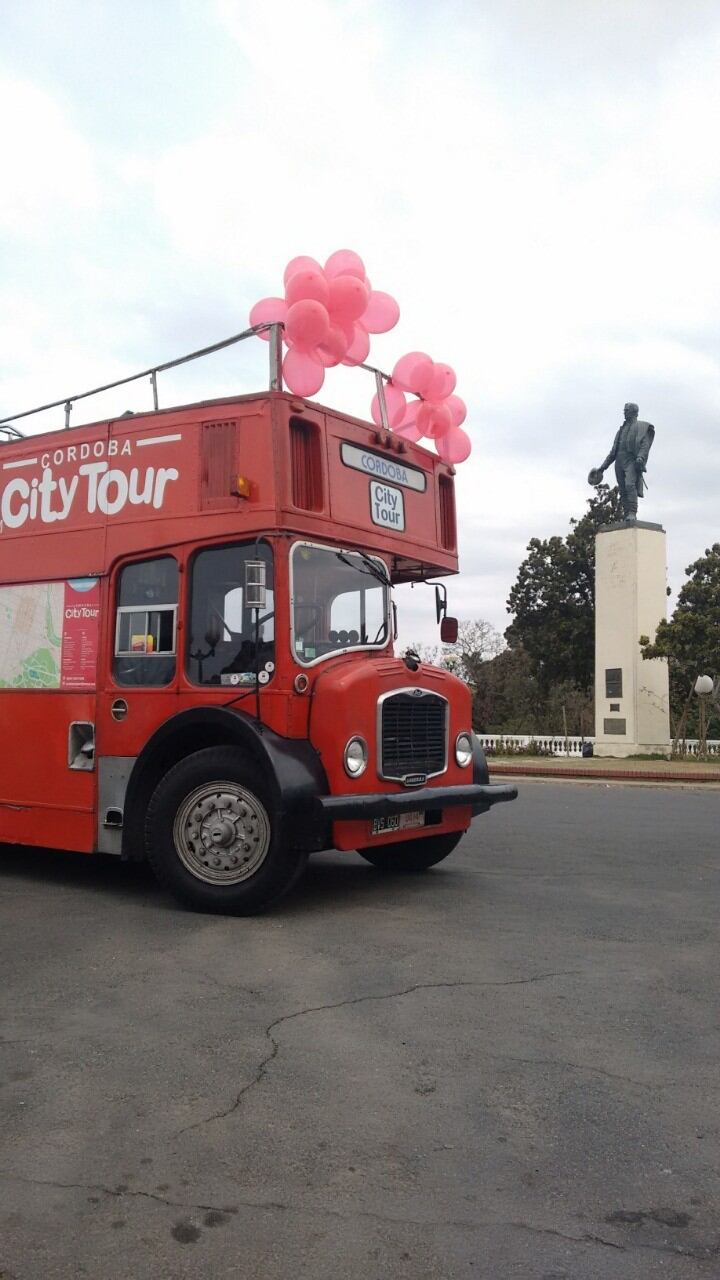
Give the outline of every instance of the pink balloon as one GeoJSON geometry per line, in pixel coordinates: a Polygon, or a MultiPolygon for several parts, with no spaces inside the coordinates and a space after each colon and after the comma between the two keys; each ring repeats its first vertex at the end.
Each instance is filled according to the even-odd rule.
{"type": "Polygon", "coordinates": [[[409,424],[415,421],[421,402],[418,398],[407,401],[407,402],[403,420],[403,425],[409,424]]]}
{"type": "Polygon", "coordinates": [[[430,422],[426,434],[433,438],[437,438],[444,435],[451,429],[453,425],[451,412],[444,402],[429,403],[431,411],[430,422]]]}
{"type": "Polygon", "coordinates": [[[325,264],[325,269],[328,279],[334,278],[340,275],[350,275],[365,281],[366,275],[363,260],[352,250],[339,250],[330,255],[325,264]]]}
{"type": "Polygon", "coordinates": [[[422,438],[422,434],[414,421],[408,423],[404,422],[399,426],[394,428],[394,434],[412,442],[418,442],[422,438]]]}
{"type": "Polygon", "coordinates": [[[362,325],[357,323],[353,326],[354,330],[353,339],[342,361],[343,364],[350,365],[357,365],[365,362],[369,354],[370,342],[369,335],[362,325]]]}
{"type": "Polygon", "coordinates": [[[329,287],[323,271],[306,268],[302,268],[293,274],[288,281],[285,290],[285,299],[289,306],[301,300],[314,300],[327,307],[329,299],[329,287]]]}
{"type": "MultiPolygon", "coordinates": [[[[284,322],[287,314],[287,306],[283,298],[271,297],[258,301],[250,311],[250,326],[268,323],[284,322]]],[[[264,340],[269,341],[270,333],[266,331],[258,335],[264,340]]]]}
{"type": "Polygon", "coordinates": [[[432,422],[432,407],[425,402],[421,402],[416,417],[416,427],[422,437],[430,434],[430,429],[432,422]]]}
{"type": "Polygon", "coordinates": [[[467,407],[464,401],[460,397],[453,394],[447,397],[444,403],[450,409],[453,425],[460,427],[467,417],[467,407]]]}
{"type": "Polygon", "coordinates": [[[301,347],[293,346],[286,354],[283,363],[283,379],[289,390],[298,396],[305,397],[313,395],[320,390],[324,382],[325,372],[323,365],[317,357],[301,347]]]}
{"type": "Polygon", "coordinates": [[[426,394],[428,399],[437,401],[445,399],[454,391],[456,383],[456,374],[449,365],[435,362],[432,380],[426,394]]]}
{"type": "Polygon", "coordinates": [[[409,391],[421,396],[425,394],[433,376],[434,367],[431,358],[423,352],[410,352],[397,361],[392,372],[393,383],[404,390],[409,391]]]}
{"type": "Polygon", "coordinates": [[[366,310],[361,314],[362,322],[370,333],[383,333],[389,331],[397,324],[400,314],[400,309],[396,300],[386,293],[373,290],[370,294],[366,310]]]}
{"type": "Polygon", "coordinates": [[[332,367],[338,365],[344,358],[354,338],[354,329],[349,333],[345,328],[336,324],[330,324],[328,336],[317,348],[317,353],[325,367],[332,367]]]}
{"type": "Polygon", "coordinates": [[[355,276],[345,275],[340,275],[331,279],[329,283],[329,310],[333,319],[348,321],[358,321],[366,310],[369,294],[366,284],[355,276]]]}
{"type": "MultiPolygon", "coordinates": [[[[384,393],[389,426],[395,429],[403,420],[406,407],[405,396],[401,390],[391,384],[385,384],[384,393]]],[[[371,415],[374,422],[378,425],[382,425],[379,401],[377,393],[372,400],[371,409],[371,415]]]]}
{"type": "Polygon", "coordinates": [[[302,255],[292,259],[288,264],[285,270],[283,278],[285,286],[290,279],[297,271],[307,269],[322,273],[322,267],[316,260],[311,257],[302,255]]]}
{"type": "Polygon", "coordinates": [[[312,348],[325,341],[329,335],[330,325],[328,313],[325,307],[319,302],[308,299],[304,299],[296,302],[288,308],[286,324],[286,332],[288,339],[294,343],[308,348],[312,348]]]}
{"type": "Polygon", "coordinates": [[[454,465],[464,461],[469,457],[472,446],[470,438],[461,427],[451,427],[449,431],[435,441],[437,452],[442,461],[450,465],[454,465]]]}

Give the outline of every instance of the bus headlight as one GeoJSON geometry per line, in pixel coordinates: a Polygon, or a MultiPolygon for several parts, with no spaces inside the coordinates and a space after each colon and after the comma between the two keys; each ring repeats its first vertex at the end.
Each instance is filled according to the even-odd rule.
{"type": "Polygon", "coordinates": [[[455,755],[456,763],[461,767],[466,767],[472,762],[472,742],[470,734],[463,732],[457,736],[455,744],[455,755]]]}
{"type": "Polygon", "coordinates": [[[367,745],[361,737],[353,736],[345,746],[343,757],[344,768],[349,776],[355,778],[359,777],[366,770],[368,759],[368,752],[367,745]]]}

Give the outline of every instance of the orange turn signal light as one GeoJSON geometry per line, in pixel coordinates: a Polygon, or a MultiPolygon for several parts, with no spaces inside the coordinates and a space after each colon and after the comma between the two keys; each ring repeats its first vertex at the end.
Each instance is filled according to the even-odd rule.
{"type": "Polygon", "coordinates": [[[241,476],[236,477],[236,486],[235,491],[238,497],[249,498],[251,487],[250,481],[247,477],[241,476]]]}

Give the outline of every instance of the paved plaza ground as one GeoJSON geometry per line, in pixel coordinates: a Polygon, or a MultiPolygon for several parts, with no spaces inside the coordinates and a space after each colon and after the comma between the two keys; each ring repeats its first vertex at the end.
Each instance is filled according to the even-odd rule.
{"type": "Polygon", "coordinates": [[[718,1009],[720,795],[714,790],[519,780],[520,799],[480,819],[452,859],[423,878],[387,880],[354,855],[332,853],[316,858],[300,891],[265,919],[241,920],[192,915],[177,908],[142,869],[62,854],[0,851],[0,922],[3,964],[0,1036],[0,1277],[4,1280],[180,1280],[185,1277],[273,1280],[512,1280],[689,1280],[720,1276],[720,1035],[718,1009]]]}

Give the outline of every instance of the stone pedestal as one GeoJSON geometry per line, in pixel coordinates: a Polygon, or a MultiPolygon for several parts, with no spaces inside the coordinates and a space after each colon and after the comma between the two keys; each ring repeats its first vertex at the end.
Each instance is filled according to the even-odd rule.
{"type": "Polygon", "coordinates": [[[662,525],[626,521],[602,528],[596,536],[595,629],[595,754],[602,757],[624,757],[637,754],[670,754],[669,687],[667,662],[663,659],[643,661],[638,640],[642,634],[654,639],[658,622],[667,615],[666,537],[662,525]]]}

